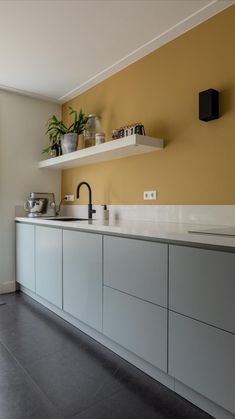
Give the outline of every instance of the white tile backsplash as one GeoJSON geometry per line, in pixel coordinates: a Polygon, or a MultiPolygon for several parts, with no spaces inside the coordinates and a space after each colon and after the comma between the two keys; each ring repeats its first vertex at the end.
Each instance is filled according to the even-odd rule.
{"type": "MultiPolygon", "coordinates": [[[[109,217],[111,221],[115,220],[126,221],[124,220],[143,221],[166,222],[174,222],[198,224],[229,225],[235,225],[235,205],[108,205],[109,217]]],[[[67,206],[62,206],[61,213],[68,216],[79,216],[87,218],[87,205],[65,205],[67,206]]],[[[102,219],[102,213],[103,207],[100,205],[93,205],[97,212],[93,217],[95,219],[102,219]]]]}

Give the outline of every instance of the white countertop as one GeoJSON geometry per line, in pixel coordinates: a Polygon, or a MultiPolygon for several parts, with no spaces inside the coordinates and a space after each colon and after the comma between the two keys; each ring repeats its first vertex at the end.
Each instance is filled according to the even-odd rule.
{"type": "Polygon", "coordinates": [[[122,221],[113,222],[96,220],[88,221],[64,221],[58,220],[54,221],[41,218],[16,217],[15,221],[35,224],[40,225],[51,226],[70,229],[74,229],[90,231],[108,234],[131,236],[139,238],[150,239],[173,242],[183,242],[190,244],[231,248],[235,248],[235,237],[221,236],[214,235],[194,234],[187,232],[190,230],[205,230],[213,228],[218,228],[223,226],[214,225],[190,224],[183,223],[163,222],[139,221],[132,221],[128,220],[124,222],[122,221]]]}

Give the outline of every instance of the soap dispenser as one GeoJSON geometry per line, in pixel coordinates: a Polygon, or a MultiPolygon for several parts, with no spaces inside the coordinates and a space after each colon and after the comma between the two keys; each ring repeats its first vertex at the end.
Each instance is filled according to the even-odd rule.
{"type": "Polygon", "coordinates": [[[104,221],[108,221],[109,219],[109,210],[107,209],[107,205],[105,204],[101,206],[103,207],[102,214],[102,220],[104,221]]]}

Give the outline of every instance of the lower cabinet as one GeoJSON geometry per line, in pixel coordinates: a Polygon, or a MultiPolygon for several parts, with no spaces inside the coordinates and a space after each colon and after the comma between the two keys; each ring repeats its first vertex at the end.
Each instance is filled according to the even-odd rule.
{"type": "Polygon", "coordinates": [[[103,330],[104,334],[125,348],[131,351],[148,362],[166,372],[167,372],[167,310],[161,307],[126,294],[105,286],[104,289],[104,307],[103,330]]]}
{"type": "Polygon", "coordinates": [[[36,294],[44,298],[49,302],[62,309],[62,230],[49,227],[40,226],[36,226],[35,244],[36,266],[36,294]]]}
{"type": "Polygon", "coordinates": [[[35,255],[34,238],[35,226],[29,224],[17,223],[16,226],[16,281],[30,290],[35,292],[35,255]]]}
{"type": "Polygon", "coordinates": [[[99,331],[102,331],[102,236],[97,234],[65,230],[63,232],[63,309],[68,313],[99,331]]]}
{"type": "Polygon", "coordinates": [[[169,319],[169,374],[204,396],[235,414],[235,365],[234,361],[235,353],[235,335],[178,314],[170,312],[169,319]]]}
{"type": "Polygon", "coordinates": [[[165,244],[142,240],[108,236],[104,236],[104,284],[110,287],[161,306],[167,307],[167,292],[168,246],[165,244]]]}
{"type": "Polygon", "coordinates": [[[169,260],[167,244],[149,243],[145,241],[105,236],[95,233],[67,230],[30,224],[16,223],[16,278],[18,282],[44,299],[100,332],[124,348],[183,383],[187,386],[235,415],[235,343],[234,324],[234,254],[203,249],[196,249],[184,246],[169,245],[169,260]],[[168,261],[169,263],[169,307],[168,302],[168,261]]]}
{"type": "Polygon", "coordinates": [[[169,245],[169,309],[187,316],[212,325],[230,332],[235,333],[235,306],[234,302],[235,290],[235,253],[203,249],[177,245],[169,245]]]}

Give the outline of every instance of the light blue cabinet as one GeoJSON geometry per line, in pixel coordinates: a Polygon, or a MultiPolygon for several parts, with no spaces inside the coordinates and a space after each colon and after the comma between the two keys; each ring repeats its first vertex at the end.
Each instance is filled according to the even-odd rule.
{"type": "Polygon", "coordinates": [[[61,309],[61,316],[68,320],[68,314],[102,333],[108,338],[139,357],[140,369],[143,360],[167,373],[199,394],[235,414],[235,371],[234,364],[235,342],[235,307],[234,303],[235,283],[235,253],[195,248],[188,246],[161,243],[94,233],[68,230],[29,224],[16,223],[16,278],[18,282],[52,304],[48,306],[53,310],[53,305],[61,309]]]}
{"type": "Polygon", "coordinates": [[[234,305],[235,283],[235,254],[233,253],[175,245],[169,245],[169,374],[199,393],[231,412],[235,414],[235,369],[234,365],[235,343],[235,310],[234,305]]]}
{"type": "Polygon", "coordinates": [[[168,246],[165,244],[141,240],[122,238],[118,237],[104,236],[104,284],[113,288],[162,306],[167,308],[167,279],[168,257],[168,246]]]}
{"type": "Polygon", "coordinates": [[[62,230],[43,226],[36,226],[35,245],[36,265],[36,292],[39,296],[44,298],[51,303],[60,308],[62,308],[62,230]]]}
{"type": "Polygon", "coordinates": [[[235,335],[186,317],[182,315],[170,312],[169,323],[169,374],[193,389],[231,412],[235,415],[235,366],[234,362],[235,346],[235,335]]]}
{"type": "Polygon", "coordinates": [[[234,302],[235,290],[235,254],[212,250],[192,248],[192,247],[169,245],[169,307],[170,309],[185,315],[226,330],[235,333],[235,306],[234,302]]]}
{"type": "Polygon", "coordinates": [[[168,245],[159,243],[118,237],[104,236],[104,294],[103,327],[104,334],[119,344],[153,365],[166,372],[167,368],[167,287],[168,261],[168,245]]]}
{"type": "Polygon", "coordinates": [[[125,348],[131,351],[148,362],[166,372],[167,372],[167,310],[151,303],[141,300],[108,287],[104,287],[104,334],[125,348]]]}
{"type": "Polygon", "coordinates": [[[34,236],[35,226],[30,224],[16,223],[16,281],[30,290],[35,292],[35,257],[34,236]]]}
{"type": "Polygon", "coordinates": [[[97,234],[65,230],[63,232],[63,309],[71,315],[89,325],[97,330],[102,331],[102,236],[97,234]]]}

